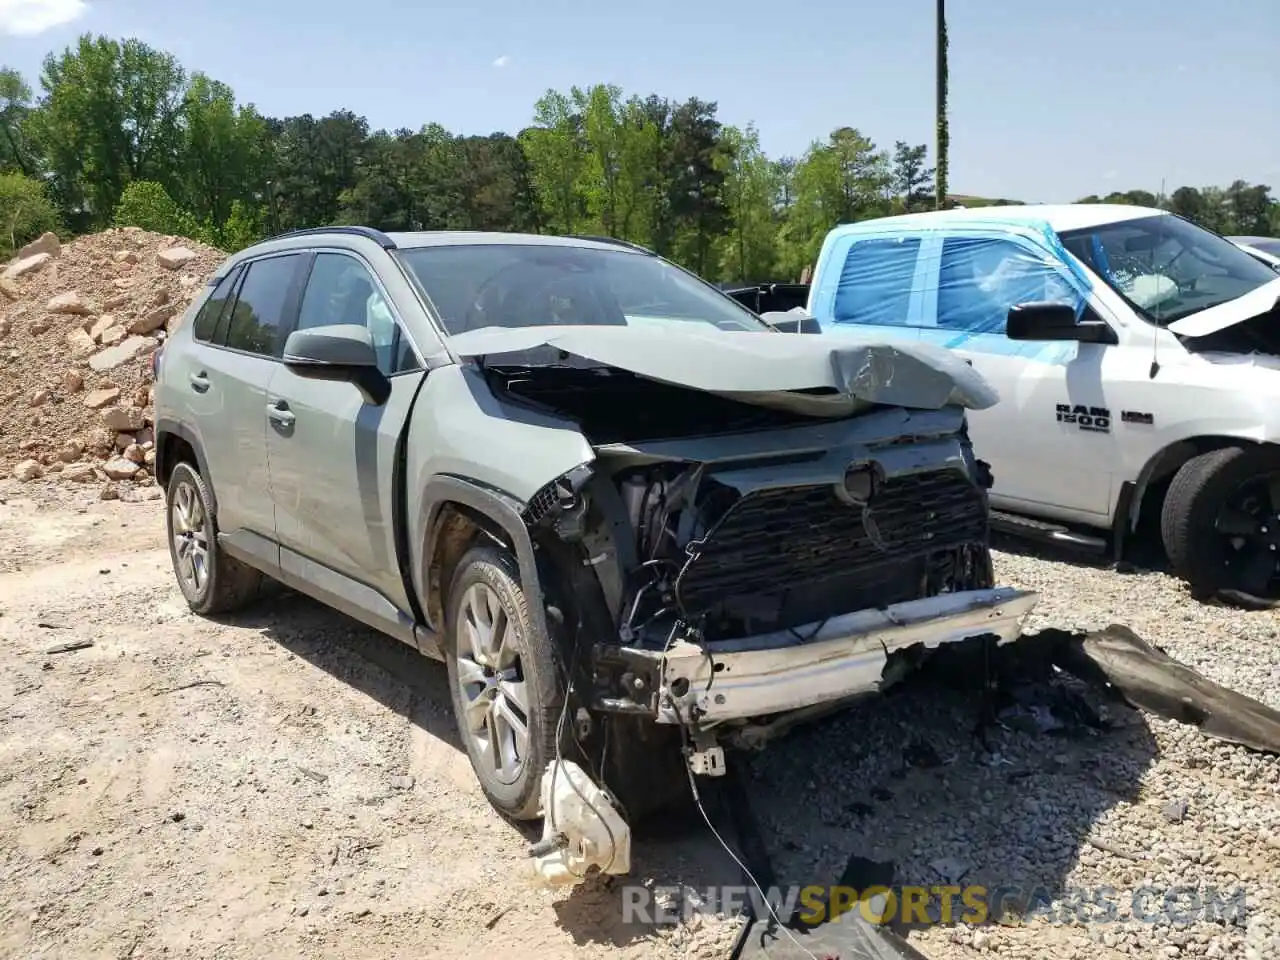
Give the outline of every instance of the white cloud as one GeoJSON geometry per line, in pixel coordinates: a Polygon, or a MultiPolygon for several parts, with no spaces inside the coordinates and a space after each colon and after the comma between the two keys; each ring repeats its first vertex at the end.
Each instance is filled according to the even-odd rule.
{"type": "Polygon", "coordinates": [[[1115,179],[1118,175],[1118,171],[1114,170],[1109,170],[1103,173],[1103,179],[1110,180],[1115,179]]]}
{"type": "Polygon", "coordinates": [[[84,0],[0,0],[0,34],[22,37],[35,36],[53,28],[68,24],[78,19],[88,11],[88,3],[84,0]]]}
{"type": "MultiPolygon", "coordinates": [[[[510,63],[511,59],[509,55],[502,55],[495,59],[492,65],[496,68],[502,68],[506,66],[510,63]]],[[[1,4],[5,0],[0,0],[1,4]]]]}

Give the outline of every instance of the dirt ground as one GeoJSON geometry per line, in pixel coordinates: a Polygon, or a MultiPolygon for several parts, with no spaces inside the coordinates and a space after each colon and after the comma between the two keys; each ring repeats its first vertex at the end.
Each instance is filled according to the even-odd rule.
{"type": "MultiPolygon", "coordinates": [[[[569,893],[548,893],[531,882],[525,849],[535,833],[508,825],[484,801],[454,734],[443,668],[317,604],[287,593],[222,622],[190,615],[170,573],[160,502],[100,501],[56,484],[0,484],[0,957],[149,958],[421,957],[678,958],[726,958],[735,925],[715,920],[651,929],[623,924],[619,894],[603,882],[569,893]],[[50,647],[92,640],[86,649],[51,654],[50,647]]],[[[770,771],[751,771],[769,823],[792,860],[829,863],[831,880],[849,850],[840,842],[868,820],[869,806],[841,798],[834,813],[824,806],[806,827],[805,798],[826,775],[820,759],[836,739],[850,745],[849,729],[831,725],[809,735],[807,750],[779,753],[770,771]]],[[[898,827],[875,838],[883,853],[901,860],[974,851],[920,845],[912,819],[932,818],[936,830],[955,817],[945,804],[968,791],[981,798],[985,849],[1020,839],[1019,830],[997,825],[1007,790],[967,782],[956,767],[950,773],[898,771],[898,827]]],[[[737,883],[736,869],[695,818],[635,842],[634,878],[660,884],[737,883]]],[[[1059,930],[1048,940],[1011,938],[1010,947],[1060,943],[1053,956],[1157,955],[1122,948],[1116,954],[1080,930],[1059,930]]],[[[905,742],[903,718],[920,715],[919,705],[899,701],[878,733],[860,739],[855,759],[905,742]]],[[[934,931],[921,945],[931,957],[976,956],[1004,941],[934,931]]],[[[1046,749],[1026,739],[1005,748],[1006,763],[1043,761],[1072,769],[1083,754],[1070,744],[1046,749]]],[[[1204,794],[1206,809],[1219,789],[1276,808],[1274,766],[1204,794]]],[[[1280,877],[1280,845],[1238,851],[1262,860],[1239,876],[1280,877]]],[[[1080,858],[1084,843],[1038,834],[1021,840],[1053,846],[1064,863],[1080,858]]],[[[1205,936],[1188,953],[1238,957],[1239,935],[1214,944],[1205,936]]],[[[1148,827],[1161,822],[1135,784],[1120,806],[1144,810],[1148,827]]],[[[1097,763],[1119,763],[1123,748],[1080,747],[1097,763]]],[[[960,728],[945,701],[938,708],[940,738],[960,728]]],[[[876,779],[842,774],[842,789],[852,797],[876,779]]],[[[1145,726],[1127,742],[1144,744],[1146,766],[1158,746],[1145,726]]],[[[1050,778],[1042,805],[1053,811],[1056,786],[1050,778]]],[[[1158,728],[1161,740],[1183,735],[1158,728]]]]}

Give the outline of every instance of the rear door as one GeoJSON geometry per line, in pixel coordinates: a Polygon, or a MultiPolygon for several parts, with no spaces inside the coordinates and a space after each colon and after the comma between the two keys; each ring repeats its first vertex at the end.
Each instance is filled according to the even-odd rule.
{"type": "Polygon", "coordinates": [[[400,494],[394,485],[399,441],[425,369],[375,268],[350,250],[316,252],[301,296],[296,329],[347,323],[369,327],[380,358],[379,367],[392,383],[390,399],[380,407],[367,403],[353,384],[300,377],[281,364],[270,381],[267,446],[282,568],[312,582],[316,577],[308,568],[314,562],[376,590],[400,611],[410,609],[398,565],[393,506],[400,494]]]}
{"type": "Polygon", "coordinates": [[[279,329],[291,296],[296,298],[297,271],[304,258],[298,254],[283,254],[250,261],[227,275],[196,318],[193,327],[193,348],[176,355],[184,357],[185,369],[174,372],[186,400],[186,408],[204,448],[209,479],[218,503],[218,524],[223,533],[249,532],[263,538],[274,538],[274,508],[270,494],[266,442],[266,389],[280,357],[279,329]]]}

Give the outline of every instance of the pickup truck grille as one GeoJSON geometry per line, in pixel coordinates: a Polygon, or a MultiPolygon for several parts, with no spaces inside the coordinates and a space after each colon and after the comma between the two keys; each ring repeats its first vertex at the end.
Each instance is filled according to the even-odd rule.
{"type": "Polygon", "coordinates": [[[988,514],[984,494],[958,470],[947,469],[895,477],[884,482],[866,510],[840,500],[830,484],[758,491],[739,498],[700,539],[687,545],[688,557],[676,581],[676,598],[685,616],[696,617],[727,598],[774,593],[789,585],[806,585],[863,571],[872,580],[895,568],[906,572],[915,566],[907,561],[966,544],[987,542],[988,514]]]}

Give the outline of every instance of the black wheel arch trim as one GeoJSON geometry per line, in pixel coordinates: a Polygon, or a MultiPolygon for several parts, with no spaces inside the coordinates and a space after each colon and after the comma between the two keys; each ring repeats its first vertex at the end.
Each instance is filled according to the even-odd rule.
{"type": "Polygon", "coordinates": [[[1250,447],[1258,445],[1259,441],[1249,437],[1209,434],[1182,438],[1171,442],[1154,453],[1143,466],[1133,483],[1134,489],[1130,497],[1121,496],[1118,501],[1114,526],[1118,528],[1122,527],[1127,535],[1135,531],[1145,504],[1147,491],[1153,482],[1172,476],[1188,461],[1198,455],[1229,446],[1250,447]]]}
{"type": "MultiPolygon", "coordinates": [[[[425,602],[430,588],[430,568],[439,532],[441,513],[449,503],[458,503],[478,513],[498,526],[505,535],[509,546],[514,551],[531,619],[544,636],[550,635],[545,615],[543,594],[532,540],[522,517],[523,502],[499,490],[456,475],[436,475],[427,481],[423,490],[420,513],[424,538],[420,578],[424,609],[429,609],[429,604],[425,602]]],[[[429,627],[444,635],[446,624],[431,624],[427,621],[429,627]]],[[[447,591],[448,585],[441,585],[447,591]]]]}
{"type": "Polygon", "coordinates": [[[183,423],[169,418],[159,417],[155,421],[154,426],[156,461],[155,472],[157,478],[170,475],[175,464],[168,462],[166,446],[161,439],[166,435],[172,435],[181,439],[191,448],[196,459],[196,466],[206,485],[214,512],[217,517],[217,498],[202,445],[194,431],[183,423]]]}

